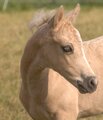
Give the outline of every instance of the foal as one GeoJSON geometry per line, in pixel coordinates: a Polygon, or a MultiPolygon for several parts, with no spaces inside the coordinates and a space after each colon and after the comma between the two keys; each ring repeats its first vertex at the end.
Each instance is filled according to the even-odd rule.
{"type": "Polygon", "coordinates": [[[86,59],[83,48],[83,44],[80,35],[78,31],[72,24],[72,23],[75,19],[79,11],[79,5],[77,5],[77,7],[71,12],[66,16],[64,16],[64,11],[62,6],[58,9],[54,16],[49,20],[41,25],[29,41],[28,41],[23,54],[21,61],[21,72],[22,82],[21,89],[20,98],[25,108],[34,120],[76,120],[78,116],[79,111],[78,104],[78,93],[77,89],[78,89],[80,93],[91,93],[95,91],[97,86],[97,81],[95,75],[86,59]]]}

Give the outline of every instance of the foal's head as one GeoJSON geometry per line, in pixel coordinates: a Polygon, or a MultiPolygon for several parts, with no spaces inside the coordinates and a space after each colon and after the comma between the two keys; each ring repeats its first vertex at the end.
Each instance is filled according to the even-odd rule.
{"type": "Polygon", "coordinates": [[[72,84],[76,87],[78,88],[81,93],[90,93],[96,90],[97,82],[94,74],[87,60],[86,59],[83,48],[83,45],[79,32],[72,24],[76,17],[79,12],[79,10],[80,8],[78,4],[75,9],[73,11],[69,12],[69,14],[64,16],[64,11],[62,6],[59,8],[55,14],[48,22],[41,26],[40,30],[42,34],[40,34],[40,35],[42,39],[41,45],[42,45],[41,49],[43,57],[45,58],[43,58],[46,62],[46,67],[52,68],[54,70],[59,73],[65,78],[72,84]]]}

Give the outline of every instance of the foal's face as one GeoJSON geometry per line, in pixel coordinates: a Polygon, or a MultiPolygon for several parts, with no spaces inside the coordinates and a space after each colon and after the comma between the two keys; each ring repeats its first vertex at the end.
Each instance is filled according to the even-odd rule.
{"type": "Polygon", "coordinates": [[[48,67],[49,67],[53,69],[59,73],[64,77],[71,83],[76,87],[78,88],[81,93],[90,93],[96,90],[97,82],[95,78],[95,76],[93,72],[86,59],[83,48],[83,44],[79,33],[78,30],[77,30],[72,26],[71,22],[66,19],[62,19],[63,20],[59,21],[60,19],[59,19],[55,22],[60,21],[58,22],[60,23],[55,23],[55,25],[52,23],[54,25],[53,28],[51,28],[50,34],[52,34],[51,39],[47,44],[44,51],[45,51],[45,56],[48,62],[47,61],[48,67]]]}

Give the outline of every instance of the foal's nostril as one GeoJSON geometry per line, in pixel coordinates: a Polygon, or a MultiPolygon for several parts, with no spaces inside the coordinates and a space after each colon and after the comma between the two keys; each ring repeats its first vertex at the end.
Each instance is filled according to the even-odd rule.
{"type": "Polygon", "coordinates": [[[96,78],[91,76],[90,78],[89,76],[88,83],[89,81],[89,85],[91,88],[95,88],[97,85],[96,78]]]}
{"type": "Polygon", "coordinates": [[[90,86],[94,86],[95,84],[94,79],[92,79],[89,81],[90,83],[89,82],[90,86]]]}

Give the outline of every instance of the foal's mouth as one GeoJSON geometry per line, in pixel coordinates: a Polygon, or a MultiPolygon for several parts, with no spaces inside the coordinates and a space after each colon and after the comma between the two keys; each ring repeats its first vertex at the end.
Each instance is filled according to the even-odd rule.
{"type": "Polygon", "coordinates": [[[79,84],[78,87],[79,92],[83,94],[90,93],[85,87],[79,84]]]}

